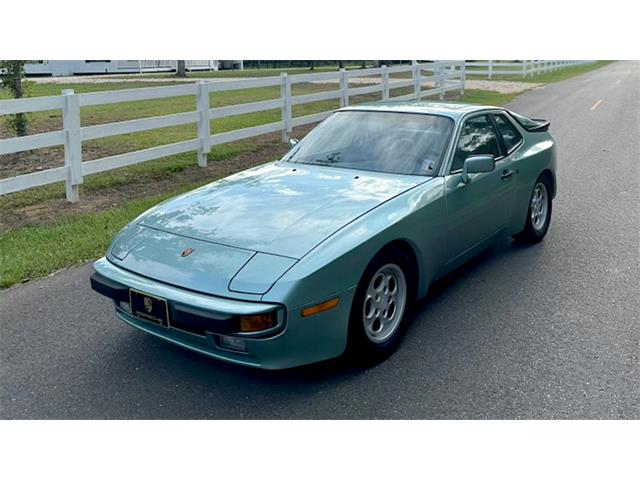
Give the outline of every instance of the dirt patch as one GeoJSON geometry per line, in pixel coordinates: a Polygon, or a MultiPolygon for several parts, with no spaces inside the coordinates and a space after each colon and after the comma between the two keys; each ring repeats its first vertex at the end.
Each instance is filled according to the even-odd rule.
{"type": "Polygon", "coordinates": [[[0,161],[0,178],[4,178],[46,170],[53,168],[64,166],[64,151],[63,147],[50,147],[39,149],[36,151],[27,151],[14,154],[6,154],[1,156],[0,161]]]}
{"type": "Polygon", "coordinates": [[[466,80],[464,88],[491,91],[507,94],[524,92],[524,91],[543,86],[545,84],[539,83],[496,80],[466,80]]]}
{"type": "MultiPolygon", "coordinates": [[[[544,85],[540,83],[497,80],[471,80],[467,78],[465,82],[465,88],[497,92],[507,94],[523,92],[544,85]]],[[[365,85],[374,84],[379,84],[382,80],[378,77],[357,77],[348,79],[350,84],[361,84],[365,85]]],[[[337,84],[339,80],[331,79],[315,81],[312,83],[325,84],[337,84]]],[[[435,88],[435,82],[423,81],[423,89],[430,88],[435,88]]],[[[390,85],[407,80],[406,78],[390,78],[390,85]]]]}

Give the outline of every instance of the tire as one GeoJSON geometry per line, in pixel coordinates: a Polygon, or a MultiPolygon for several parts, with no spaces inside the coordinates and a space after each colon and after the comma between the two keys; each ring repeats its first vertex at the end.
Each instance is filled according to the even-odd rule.
{"type": "Polygon", "coordinates": [[[347,353],[351,360],[358,365],[367,366],[373,365],[385,359],[394,352],[401,340],[407,324],[406,317],[415,296],[415,264],[401,248],[388,248],[376,255],[365,270],[356,290],[350,314],[347,353]]]}
{"type": "Polygon", "coordinates": [[[549,228],[552,211],[551,185],[547,176],[541,175],[536,181],[533,188],[529,203],[526,220],[525,227],[520,233],[514,235],[514,239],[520,242],[530,244],[537,243],[543,240],[549,228]]]}

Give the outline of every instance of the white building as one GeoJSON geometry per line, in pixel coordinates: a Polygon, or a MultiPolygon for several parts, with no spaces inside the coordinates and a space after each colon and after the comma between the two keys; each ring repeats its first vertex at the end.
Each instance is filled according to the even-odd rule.
{"type": "MultiPolygon", "coordinates": [[[[25,71],[26,75],[40,75],[63,76],[98,74],[135,73],[152,72],[168,72],[177,70],[177,60],[46,60],[25,64],[25,71]]],[[[243,60],[186,60],[186,70],[195,71],[227,69],[243,69],[243,60]]]]}

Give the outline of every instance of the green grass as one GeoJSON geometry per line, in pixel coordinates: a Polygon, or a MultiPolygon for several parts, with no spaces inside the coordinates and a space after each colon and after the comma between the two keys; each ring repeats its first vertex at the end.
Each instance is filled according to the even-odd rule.
{"type": "MultiPolygon", "coordinates": [[[[85,126],[185,112],[195,110],[195,96],[187,96],[141,101],[137,101],[86,107],[81,109],[81,125],[85,126]]],[[[165,83],[139,82],[118,82],[120,83],[90,84],[29,84],[29,96],[33,97],[57,95],[64,89],[74,89],[76,93],[88,93],[100,91],[163,86],[165,83]]],[[[211,108],[280,98],[280,86],[211,93],[210,98],[211,108]]],[[[51,111],[30,113],[30,134],[61,129],[62,115],[60,109],[51,111]]],[[[221,132],[236,128],[238,124],[249,123],[244,126],[250,126],[252,117],[244,115],[236,117],[229,117],[212,122],[212,131],[221,132]]],[[[301,83],[292,86],[292,95],[300,95],[338,89],[336,84],[328,84],[301,83]]],[[[315,110],[313,103],[297,107],[301,114],[308,110],[315,110]]],[[[12,134],[0,126],[0,137],[8,137],[12,134]]],[[[7,94],[0,91],[0,99],[7,98],[7,94]]],[[[259,118],[265,112],[259,112],[253,118],[259,118]]],[[[108,137],[120,143],[121,139],[116,137],[108,137]]],[[[160,132],[159,137],[163,138],[164,134],[160,132]]],[[[274,110],[271,116],[280,110],[274,110]]]]}
{"type": "MultiPolygon", "coordinates": [[[[592,64],[579,65],[537,75],[536,74],[523,77],[519,74],[510,75],[504,74],[493,75],[491,80],[498,80],[515,81],[529,83],[551,83],[567,79],[593,70],[599,68],[612,62],[613,61],[598,61],[592,64]]],[[[466,80],[488,80],[488,75],[468,75],[466,80]]],[[[493,69],[495,71],[510,71],[514,68],[506,67],[500,67],[498,63],[493,69]]],[[[488,67],[468,67],[467,71],[484,70],[488,67]]]]}
{"type": "MultiPolygon", "coordinates": [[[[192,124],[110,137],[83,142],[83,159],[87,160],[139,150],[175,142],[196,138],[196,125],[192,124]]],[[[83,126],[191,111],[195,109],[194,97],[176,97],[168,99],[141,101],[83,108],[81,112],[81,122],[83,126]]],[[[112,188],[128,183],[132,180],[146,179],[150,180],[177,174],[195,163],[195,153],[188,153],[86,177],[81,189],[81,194],[106,188],[112,188]]],[[[15,208],[64,196],[63,184],[54,184],[0,197],[0,208],[15,208]]],[[[230,117],[212,121],[211,134],[280,121],[280,109],[266,111],[230,117]]],[[[211,94],[211,106],[222,106],[278,98],[280,87],[269,87],[211,94]]],[[[139,88],[149,84],[118,84],[89,85],[79,84],[56,85],[54,91],[49,83],[32,85],[31,96],[51,95],[65,88],[74,88],[78,91],[98,91],[100,87],[139,88]]],[[[33,113],[30,117],[30,133],[49,131],[61,129],[61,113],[57,111],[33,113]]],[[[214,161],[253,151],[258,147],[250,141],[215,146],[209,156],[209,161],[214,161]]],[[[338,99],[294,106],[293,111],[295,117],[338,108],[338,99]]],[[[293,93],[299,95],[334,89],[336,85],[306,84],[295,85],[293,93]]],[[[33,155],[49,154],[57,162],[49,167],[63,164],[62,148],[37,150],[33,155]]],[[[0,126],[0,137],[12,135],[0,126]]]]}
{"type": "Polygon", "coordinates": [[[480,105],[501,106],[515,99],[521,93],[511,93],[507,94],[491,91],[472,89],[466,89],[464,96],[460,97],[460,102],[480,105]]]}
{"type": "Polygon", "coordinates": [[[113,236],[130,220],[160,201],[199,185],[191,185],[181,189],[138,200],[131,201],[122,206],[98,212],[87,213],[79,215],[65,215],[52,225],[23,227],[0,235],[0,288],[5,288],[20,282],[47,275],[60,269],[78,264],[98,257],[104,254],[113,236]]]}

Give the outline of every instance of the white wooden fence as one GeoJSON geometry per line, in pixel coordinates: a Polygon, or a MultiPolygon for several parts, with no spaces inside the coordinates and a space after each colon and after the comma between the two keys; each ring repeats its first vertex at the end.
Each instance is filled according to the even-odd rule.
{"type": "Polygon", "coordinates": [[[508,62],[502,61],[488,60],[486,61],[467,61],[466,66],[467,70],[466,75],[479,75],[488,76],[489,80],[496,76],[505,75],[527,77],[558,70],[583,64],[592,64],[596,61],[559,61],[537,60],[527,60],[508,62]]]}
{"type": "Polygon", "coordinates": [[[323,120],[332,112],[328,111],[294,118],[292,106],[331,99],[340,99],[340,106],[347,106],[351,96],[379,92],[382,99],[417,99],[437,95],[442,98],[445,92],[455,90],[464,93],[465,62],[434,62],[359,70],[351,70],[293,75],[282,74],[278,77],[253,78],[230,81],[216,81],[168,86],[75,94],[73,90],[63,90],[60,96],[37,97],[0,101],[0,115],[62,109],[63,130],[0,140],[0,155],[54,146],[64,146],[64,165],[56,168],[0,179],[0,195],[58,182],[65,182],[67,200],[75,203],[79,198],[79,188],[85,176],[185,152],[197,152],[197,163],[206,167],[208,154],[213,146],[278,131],[282,132],[282,140],[286,142],[293,128],[323,120]],[[89,161],[82,161],[82,141],[193,123],[197,124],[197,138],[89,161]],[[81,107],[184,96],[195,96],[196,111],[90,126],[81,126],[81,107]],[[275,99],[214,108],[210,108],[210,93],[265,87],[280,86],[280,97],[275,99]],[[281,108],[281,119],[275,122],[211,135],[212,120],[215,133],[215,120],[230,116],[270,110],[281,108]],[[291,94],[291,87],[296,83],[336,81],[338,89],[296,96],[291,94]],[[350,80],[367,77],[371,83],[363,86],[350,86],[350,80]],[[393,95],[396,89],[413,87],[411,94],[393,95]],[[390,78],[390,74],[411,72],[410,78],[390,78]]]}

